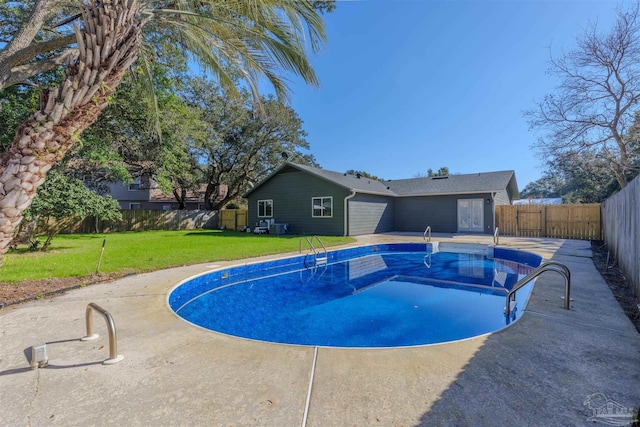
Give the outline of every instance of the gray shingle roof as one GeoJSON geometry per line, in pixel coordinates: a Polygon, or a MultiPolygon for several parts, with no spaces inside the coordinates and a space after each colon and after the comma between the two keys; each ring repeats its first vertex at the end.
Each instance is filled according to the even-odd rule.
{"type": "MultiPolygon", "coordinates": [[[[513,170],[507,171],[454,175],[443,177],[427,177],[387,181],[383,182],[363,177],[359,178],[355,176],[294,163],[285,163],[267,178],[255,187],[256,189],[272,177],[287,168],[294,168],[308,173],[353,191],[360,193],[391,196],[411,196],[494,192],[507,190],[512,198],[517,194],[517,186],[513,170]]],[[[246,197],[254,190],[252,189],[243,196],[246,197]]]]}
{"type": "Polygon", "coordinates": [[[361,193],[395,196],[395,194],[392,190],[388,189],[388,185],[382,182],[364,177],[358,178],[356,176],[327,170],[317,168],[304,165],[294,164],[290,163],[290,165],[298,169],[303,170],[321,178],[330,181],[348,189],[361,193]]]}
{"type": "MultiPolygon", "coordinates": [[[[399,196],[408,196],[450,194],[473,193],[502,191],[508,188],[513,177],[515,186],[514,170],[504,171],[468,174],[452,175],[444,177],[427,177],[387,181],[386,184],[399,196]]],[[[517,185],[514,191],[517,192],[517,185]]]]}

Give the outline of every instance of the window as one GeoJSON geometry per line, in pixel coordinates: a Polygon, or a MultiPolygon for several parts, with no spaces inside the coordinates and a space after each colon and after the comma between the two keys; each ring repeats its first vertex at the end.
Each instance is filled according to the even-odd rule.
{"type": "Polygon", "coordinates": [[[312,200],[312,217],[320,217],[331,218],[333,213],[332,207],[333,203],[333,197],[313,197],[312,200]]]}
{"type": "Polygon", "coordinates": [[[129,209],[141,209],[141,204],[139,203],[129,203],[129,209]]]}
{"type": "Polygon", "coordinates": [[[141,181],[140,177],[136,177],[132,180],[134,181],[128,185],[128,190],[131,191],[139,191],[141,186],[141,181]]]}
{"type": "Polygon", "coordinates": [[[268,217],[272,217],[273,215],[273,200],[259,200],[258,203],[258,217],[261,218],[268,217]]]}

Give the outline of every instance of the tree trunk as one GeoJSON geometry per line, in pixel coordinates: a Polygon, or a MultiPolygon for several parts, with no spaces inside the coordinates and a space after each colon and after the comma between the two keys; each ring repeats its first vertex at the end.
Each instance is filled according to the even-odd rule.
{"type": "Polygon", "coordinates": [[[83,30],[76,28],[79,56],[76,62],[67,66],[65,77],[60,87],[51,89],[43,94],[40,110],[32,114],[18,129],[12,145],[0,157],[0,264],[13,238],[14,231],[22,219],[22,212],[30,206],[38,187],[44,182],[47,172],[60,160],[88,126],[96,120],[106,105],[109,97],[117,88],[125,72],[138,55],[141,39],[142,21],[139,16],[139,4],[134,0],[95,0],[83,8],[83,30]]]}
{"type": "Polygon", "coordinates": [[[175,198],[179,205],[179,210],[185,210],[187,206],[186,203],[187,203],[186,198],[187,200],[187,190],[183,188],[178,191],[178,189],[174,188],[173,190],[173,194],[175,198]]]}
{"type": "Polygon", "coordinates": [[[204,197],[205,206],[205,210],[214,210],[214,204],[213,202],[217,197],[219,193],[219,185],[211,182],[207,184],[204,197]]]}

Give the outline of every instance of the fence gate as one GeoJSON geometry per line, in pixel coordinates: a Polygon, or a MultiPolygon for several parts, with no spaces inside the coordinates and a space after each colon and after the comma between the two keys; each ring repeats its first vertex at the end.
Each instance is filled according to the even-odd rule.
{"type": "Polygon", "coordinates": [[[544,237],[595,240],[602,240],[600,204],[568,204],[566,205],[510,205],[496,206],[496,225],[499,229],[501,235],[529,237],[544,237]]]}
{"type": "Polygon", "coordinates": [[[245,209],[225,209],[220,211],[220,225],[226,229],[235,230],[241,230],[247,226],[248,222],[248,211],[245,209]]]}
{"type": "Polygon", "coordinates": [[[528,205],[523,206],[517,206],[516,213],[516,229],[519,236],[528,237],[541,237],[546,235],[546,228],[544,224],[546,215],[546,211],[543,207],[543,205],[528,205]]]}

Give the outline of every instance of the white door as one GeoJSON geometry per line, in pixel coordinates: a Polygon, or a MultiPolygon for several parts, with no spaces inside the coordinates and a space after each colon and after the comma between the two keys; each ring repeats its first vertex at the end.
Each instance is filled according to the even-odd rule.
{"type": "Polygon", "coordinates": [[[458,232],[484,232],[484,199],[458,199],[458,232]]]}

